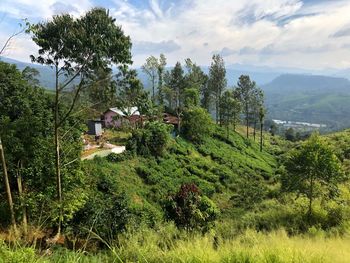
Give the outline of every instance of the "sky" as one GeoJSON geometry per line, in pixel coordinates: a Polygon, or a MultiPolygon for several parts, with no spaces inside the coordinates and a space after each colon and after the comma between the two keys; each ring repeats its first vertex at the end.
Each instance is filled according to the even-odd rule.
{"type": "MultiPolygon", "coordinates": [[[[65,13],[69,13],[76,17],[81,15],[92,7],[105,7],[121,26],[125,33],[131,37],[133,45],[132,49],[134,66],[141,66],[149,55],[157,56],[161,53],[165,54],[170,66],[189,57],[199,65],[210,65],[212,55],[218,53],[224,57],[226,65],[238,63],[258,66],[287,67],[310,69],[323,69],[332,68],[341,69],[350,68],[350,0],[163,0],[77,0],[73,1],[61,0],[0,0],[0,46],[9,35],[19,30],[19,23],[25,18],[32,23],[48,20],[54,15],[65,13]]],[[[22,34],[12,41],[10,47],[6,52],[5,56],[22,61],[29,62],[29,54],[35,54],[37,48],[28,35],[22,34]]]]}

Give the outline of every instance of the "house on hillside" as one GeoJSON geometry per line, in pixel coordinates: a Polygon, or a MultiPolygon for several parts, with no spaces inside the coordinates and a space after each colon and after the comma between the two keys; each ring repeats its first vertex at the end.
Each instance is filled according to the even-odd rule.
{"type": "Polygon", "coordinates": [[[103,113],[102,118],[101,117],[104,127],[110,127],[119,128],[123,126],[129,124],[133,126],[142,121],[142,117],[137,107],[132,107],[123,109],[115,108],[110,108],[106,111],[103,113]]]}

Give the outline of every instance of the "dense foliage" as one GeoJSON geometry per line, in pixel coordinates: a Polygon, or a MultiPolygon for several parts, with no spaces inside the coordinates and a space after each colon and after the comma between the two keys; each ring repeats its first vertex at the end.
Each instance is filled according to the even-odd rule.
{"type": "Polygon", "coordinates": [[[213,227],[212,225],[215,221],[219,212],[214,203],[210,199],[205,196],[202,196],[199,189],[196,185],[192,183],[193,184],[183,184],[177,193],[169,197],[165,206],[167,219],[174,220],[177,227],[182,228],[188,231],[199,230],[203,232],[207,231],[213,227]]]}
{"type": "Polygon", "coordinates": [[[135,151],[137,154],[145,156],[159,156],[163,155],[168,144],[170,139],[169,128],[168,126],[162,123],[156,121],[154,122],[149,122],[146,124],[144,129],[136,130],[134,131],[131,139],[127,146],[130,151],[135,151]]]}
{"type": "Polygon", "coordinates": [[[214,127],[213,121],[207,111],[202,108],[198,107],[192,107],[184,112],[182,128],[182,132],[185,137],[189,140],[193,142],[199,143],[203,141],[207,137],[208,137],[213,133],[214,127]]]}

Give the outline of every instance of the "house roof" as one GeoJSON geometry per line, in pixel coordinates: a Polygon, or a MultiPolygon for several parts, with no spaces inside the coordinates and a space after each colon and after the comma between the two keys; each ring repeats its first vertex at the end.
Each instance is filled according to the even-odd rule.
{"type": "Polygon", "coordinates": [[[179,123],[179,118],[175,116],[168,113],[164,113],[163,115],[163,119],[164,123],[169,124],[178,125],[179,123]]]}
{"type": "Polygon", "coordinates": [[[105,113],[109,111],[111,111],[119,115],[124,117],[125,116],[138,115],[139,117],[140,113],[138,109],[138,107],[131,107],[123,109],[124,110],[115,107],[113,108],[109,108],[105,113]]]}

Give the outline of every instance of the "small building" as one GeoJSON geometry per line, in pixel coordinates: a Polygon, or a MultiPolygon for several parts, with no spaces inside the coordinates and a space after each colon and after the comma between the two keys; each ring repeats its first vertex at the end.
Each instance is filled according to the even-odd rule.
{"type": "Polygon", "coordinates": [[[179,123],[179,119],[178,117],[168,113],[163,113],[163,122],[166,124],[170,124],[174,126],[176,128],[177,128],[179,123]]]}
{"type": "Polygon", "coordinates": [[[110,108],[106,111],[103,113],[102,120],[105,127],[112,127],[119,128],[123,126],[123,124],[128,123],[132,125],[136,125],[141,119],[141,116],[139,111],[137,107],[129,107],[131,108],[122,109],[124,110],[117,108],[110,108]]]}
{"type": "Polygon", "coordinates": [[[100,120],[89,120],[88,123],[88,132],[86,132],[90,135],[99,136],[101,136],[103,132],[102,125],[102,121],[100,120]]]}
{"type": "Polygon", "coordinates": [[[174,129],[173,129],[171,133],[173,137],[177,137],[175,136],[178,135],[179,119],[178,117],[168,113],[163,113],[163,122],[166,124],[172,125],[174,129]]]}

